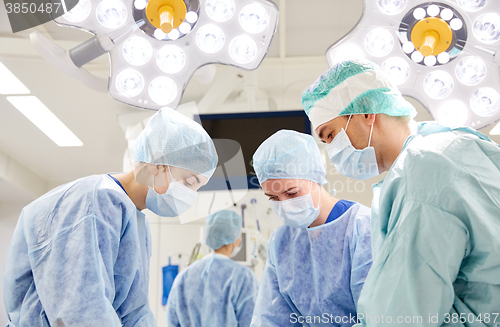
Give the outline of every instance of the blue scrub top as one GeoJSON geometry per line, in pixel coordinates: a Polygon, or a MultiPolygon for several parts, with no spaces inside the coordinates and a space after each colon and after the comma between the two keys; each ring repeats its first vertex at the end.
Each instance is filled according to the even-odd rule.
{"type": "Polygon", "coordinates": [[[124,192],[128,195],[128,194],[122,185],[119,181],[119,180],[112,176],[113,175],[108,174],[108,176],[112,179],[121,187],[124,192]]]}
{"type": "Polygon", "coordinates": [[[329,223],[333,221],[341,216],[350,208],[355,204],[355,202],[344,200],[339,200],[335,205],[329,215],[325,223],[329,223]]]}

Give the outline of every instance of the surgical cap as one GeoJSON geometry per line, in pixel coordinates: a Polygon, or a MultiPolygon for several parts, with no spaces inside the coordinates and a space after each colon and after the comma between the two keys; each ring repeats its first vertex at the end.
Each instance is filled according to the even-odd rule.
{"type": "Polygon", "coordinates": [[[154,164],[172,166],[198,173],[210,178],[214,172],[218,162],[218,158],[214,144],[210,137],[201,125],[174,110],[170,108],[163,108],[153,115],[146,126],[137,139],[133,148],[133,156],[135,161],[154,164]]]}
{"type": "Polygon", "coordinates": [[[206,238],[205,243],[212,249],[216,250],[225,245],[235,242],[241,236],[242,222],[242,217],[233,211],[227,210],[222,210],[210,215],[206,219],[206,238]]]}
{"type": "Polygon", "coordinates": [[[313,181],[321,185],[326,184],[325,171],[322,161],[320,151],[313,137],[309,135],[290,130],[282,130],[275,133],[261,144],[253,156],[253,166],[260,184],[269,179],[301,179],[313,181]]]}
{"type": "Polygon", "coordinates": [[[314,129],[327,122],[341,116],[356,114],[377,114],[381,113],[391,116],[408,116],[412,118],[416,116],[416,111],[412,105],[404,99],[401,93],[389,79],[379,66],[366,60],[349,60],[337,64],[319,77],[317,81],[306,90],[302,97],[303,108],[309,117],[314,129]]]}

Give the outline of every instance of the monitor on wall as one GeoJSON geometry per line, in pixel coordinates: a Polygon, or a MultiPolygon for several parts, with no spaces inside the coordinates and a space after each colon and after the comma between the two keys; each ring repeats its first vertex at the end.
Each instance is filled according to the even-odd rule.
{"type": "MultiPolygon", "coordinates": [[[[283,129],[293,130],[311,135],[311,125],[307,116],[303,110],[295,111],[254,112],[250,113],[216,114],[200,115],[201,124],[213,139],[225,139],[234,140],[240,144],[245,163],[246,177],[248,184],[248,188],[259,188],[260,186],[251,163],[252,157],[259,146],[269,137],[276,132],[283,129]]],[[[217,149],[220,158],[224,150],[220,145],[217,149]]],[[[202,190],[211,190],[210,182],[202,190]]],[[[218,144],[216,141],[216,148],[218,144]]]]}

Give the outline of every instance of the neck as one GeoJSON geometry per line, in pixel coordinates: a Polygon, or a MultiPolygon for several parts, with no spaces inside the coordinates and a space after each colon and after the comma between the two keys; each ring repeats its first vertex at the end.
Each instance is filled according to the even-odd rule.
{"type": "Polygon", "coordinates": [[[320,212],[318,218],[309,226],[310,228],[318,226],[325,224],[326,221],[330,213],[335,205],[339,200],[340,199],[335,198],[328,193],[322,186],[320,196],[321,196],[320,205],[320,212]]]}
{"type": "Polygon", "coordinates": [[[401,152],[406,141],[408,137],[412,134],[411,129],[410,123],[405,125],[398,122],[399,124],[394,123],[394,125],[381,129],[384,131],[379,139],[385,141],[379,143],[377,148],[380,149],[377,155],[377,159],[379,163],[379,172],[382,173],[390,170],[392,166],[401,152]]]}
{"type": "Polygon", "coordinates": [[[148,190],[148,186],[141,185],[136,181],[135,176],[133,171],[121,174],[113,174],[113,178],[114,177],[121,183],[127,193],[129,197],[135,205],[137,209],[141,211],[146,209],[145,202],[148,190]]]}
{"type": "Polygon", "coordinates": [[[214,250],[215,253],[220,254],[221,254],[230,258],[232,252],[234,248],[234,246],[233,244],[229,244],[221,247],[220,249],[214,250]]]}

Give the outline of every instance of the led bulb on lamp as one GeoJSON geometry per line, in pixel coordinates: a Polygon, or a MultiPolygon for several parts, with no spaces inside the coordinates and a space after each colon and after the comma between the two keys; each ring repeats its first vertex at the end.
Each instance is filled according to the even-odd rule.
{"type": "Polygon", "coordinates": [[[185,67],[186,61],[186,57],[184,51],[179,47],[175,45],[166,45],[161,48],[158,52],[156,59],[157,64],[160,69],[164,72],[170,74],[175,74],[181,71],[185,67]]]}
{"type": "Polygon", "coordinates": [[[469,86],[473,86],[478,84],[482,82],[486,75],[487,69],[485,64],[483,60],[478,57],[473,56],[469,56],[460,60],[457,65],[455,71],[458,80],[463,84],[469,86]]]}
{"type": "Polygon", "coordinates": [[[450,53],[445,52],[441,52],[437,57],[438,62],[441,64],[445,64],[449,62],[451,58],[449,54],[450,53]]]}
{"type": "Polygon", "coordinates": [[[487,0],[457,0],[458,4],[465,10],[470,12],[474,12],[479,10],[483,8],[486,4],[487,0]]]}
{"type": "Polygon", "coordinates": [[[179,31],[184,34],[186,34],[190,32],[191,30],[191,25],[189,23],[185,22],[183,22],[179,27],[179,31]]]}
{"type": "Polygon", "coordinates": [[[149,95],[154,102],[159,105],[167,105],[171,103],[176,98],[178,94],[178,90],[177,85],[172,79],[164,76],[161,76],[154,79],[149,86],[148,91],[149,95]]]}
{"type": "Polygon", "coordinates": [[[169,33],[167,34],[171,41],[172,40],[177,40],[180,36],[179,30],[178,29],[174,29],[169,33]]]}
{"type": "Polygon", "coordinates": [[[411,55],[411,59],[416,63],[417,63],[421,62],[424,58],[424,56],[418,51],[414,51],[411,55]]]}
{"type": "Polygon", "coordinates": [[[141,66],[147,63],[150,59],[152,55],[152,47],[151,43],[142,37],[134,36],[126,41],[123,46],[122,51],[125,60],[130,64],[136,66],[141,66]]]}
{"type": "Polygon", "coordinates": [[[161,29],[157,28],[154,32],[153,34],[156,39],[159,40],[163,40],[165,38],[167,34],[162,31],[161,29]]]}
{"type": "Polygon", "coordinates": [[[472,95],[470,99],[470,105],[473,112],[479,116],[484,117],[489,117],[495,115],[500,109],[500,96],[498,92],[492,88],[488,87],[484,87],[475,91],[472,95]]]}
{"type": "Polygon", "coordinates": [[[85,20],[90,16],[91,10],[91,4],[90,0],[79,0],[76,6],[62,16],[65,19],[70,22],[77,23],[81,22],[85,20]]]}
{"type": "Polygon", "coordinates": [[[270,18],[268,13],[266,9],[262,5],[254,3],[247,5],[240,11],[239,18],[239,22],[242,28],[247,32],[253,34],[259,33],[264,31],[268,26],[270,18]]]}
{"type": "Polygon", "coordinates": [[[473,27],[473,32],[476,38],[481,41],[485,43],[493,43],[500,40],[500,16],[495,13],[486,13],[488,14],[483,14],[478,17],[475,21],[473,27]]]}
{"type": "Polygon", "coordinates": [[[453,90],[454,86],[453,78],[446,71],[434,71],[428,74],[424,80],[423,87],[425,92],[430,98],[435,99],[443,99],[449,96],[453,90]]]}
{"type": "Polygon", "coordinates": [[[105,27],[111,29],[115,29],[122,26],[125,22],[127,18],[128,12],[125,6],[122,1],[116,0],[104,0],[97,6],[96,13],[97,19],[100,24],[105,27]]]}
{"type": "Polygon", "coordinates": [[[388,15],[394,15],[398,14],[403,11],[406,7],[407,3],[407,0],[377,0],[377,4],[381,12],[388,15]]]}
{"type": "Polygon", "coordinates": [[[235,12],[235,8],[236,6],[234,0],[207,0],[205,5],[205,9],[208,16],[213,20],[217,22],[225,22],[232,18],[235,12]]]}
{"type": "Polygon", "coordinates": [[[417,8],[413,11],[413,15],[416,20],[420,20],[426,17],[426,10],[420,7],[418,8],[417,8]]]}
{"type": "Polygon", "coordinates": [[[198,19],[198,14],[196,13],[197,12],[191,11],[186,14],[186,21],[192,24],[194,24],[198,19]]]}
{"type": "Polygon", "coordinates": [[[452,10],[448,8],[446,8],[441,11],[440,15],[443,20],[448,21],[453,18],[453,14],[454,15],[452,10]]]}
{"type": "Polygon", "coordinates": [[[365,48],[372,56],[379,57],[383,57],[387,55],[392,51],[394,44],[394,39],[392,35],[388,30],[382,28],[378,28],[369,32],[366,36],[364,42],[365,48]]]}
{"type": "Polygon", "coordinates": [[[138,95],[143,91],[144,87],[144,79],[142,75],[137,71],[133,69],[125,69],[117,75],[115,83],[116,88],[120,94],[126,97],[134,97],[138,95]]]}
{"type": "Polygon", "coordinates": [[[440,12],[440,8],[436,5],[432,4],[427,9],[427,14],[432,17],[438,16],[440,12]]]}
{"type": "Polygon", "coordinates": [[[247,64],[251,62],[255,59],[257,52],[257,46],[254,40],[246,35],[242,35],[235,38],[230,42],[229,47],[229,53],[231,57],[236,63],[241,64],[247,64]]]}
{"type": "Polygon", "coordinates": [[[410,67],[406,60],[400,57],[393,57],[388,59],[382,64],[382,68],[392,81],[394,83],[398,86],[404,84],[410,76],[410,67]]]}
{"type": "Polygon", "coordinates": [[[196,36],[196,43],[200,50],[206,53],[211,54],[219,52],[223,47],[225,43],[225,37],[224,33],[221,28],[215,25],[211,24],[207,24],[198,29],[196,36]]]}
{"type": "Polygon", "coordinates": [[[455,31],[459,30],[463,27],[463,23],[461,19],[457,18],[455,18],[451,20],[450,25],[451,29],[455,31]]]}
{"type": "Polygon", "coordinates": [[[146,9],[144,8],[148,5],[147,4],[146,0],[135,0],[134,2],[134,6],[137,10],[141,10],[146,9]]]}

